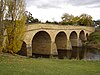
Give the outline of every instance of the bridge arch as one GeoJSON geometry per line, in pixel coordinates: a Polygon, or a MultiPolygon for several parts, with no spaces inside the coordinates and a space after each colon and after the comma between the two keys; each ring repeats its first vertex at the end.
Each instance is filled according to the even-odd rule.
{"type": "Polygon", "coordinates": [[[32,54],[35,55],[49,55],[51,51],[51,38],[49,34],[50,33],[48,33],[45,31],[40,31],[38,32],[34,35],[34,36],[32,40],[32,54]]]}
{"type": "Polygon", "coordinates": [[[66,49],[67,51],[67,36],[65,32],[63,31],[62,31],[58,33],[57,34],[55,38],[55,41],[57,49],[58,55],[59,58],[63,58],[67,56],[66,53],[67,55],[66,51],[67,53],[66,49]]]}
{"type": "Polygon", "coordinates": [[[77,31],[72,31],[69,37],[69,38],[71,42],[72,47],[73,46],[77,46],[77,40],[78,36],[76,32],[77,31]]]}
{"type": "Polygon", "coordinates": [[[27,55],[27,51],[26,42],[24,41],[23,40],[22,45],[20,51],[17,52],[17,54],[25,56],[27,55]]]}
{"type": "Polygon", "coordinates": [[[85,33],[82,29],[79,34],[79,36],[80,40],[84,41],[85,39],[85,33]]]}
{"type": "Polygon", "coordinates": [[[65,32],[63,31],[62,31],[58,33],[55,38],[55,42],[57,47],[57,49],[65,49],[66,48],[67,40],[67,36],[65,32]]]}
{"type": "Polygon", "coordinates": [[[78,37],[77,33],[75,32],[77,31],[72,31],[70,34],[69,38],[72,39],[77,39],[78,37]]]}

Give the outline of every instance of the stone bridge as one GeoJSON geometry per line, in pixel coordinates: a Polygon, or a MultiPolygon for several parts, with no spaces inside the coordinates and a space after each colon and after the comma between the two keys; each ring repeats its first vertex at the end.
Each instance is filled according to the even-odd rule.
{"type": "Polygon", "coordinates": [[[72,47],[80,47],[82,46],[82,42],[86,41],[88,37],[91,33],[95,31],[95,29],[93,27],[79,26],[62,25],[44,24],[31,24],[33,25],[28,25],[27,28],[26,34],[25,34],[23,42],[22,49],[20,50],[23,56],[24,55],[31,56],[35,54],[48,55],[58,55],[58,50],[72,50],[72,47]]]}

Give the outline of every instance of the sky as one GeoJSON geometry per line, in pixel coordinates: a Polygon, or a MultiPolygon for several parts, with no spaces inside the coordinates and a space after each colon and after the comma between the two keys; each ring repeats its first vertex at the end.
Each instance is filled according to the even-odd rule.
{"type": "Polygon", "coordinates": [[[65,13],[71,14],[75,16],[78,16],[82,14],[83,13],[85,13],[92,16],[93,18],[93,20],[97,20],[100,19],[100,0],[25,0],[26,2],[26,10],[32,13],[33,17],[36,18],[37,18],[43,22],[47,21],[45,20],[52,21],[59,21],[57,22],[61,21],[61,16],[65,13]]]}

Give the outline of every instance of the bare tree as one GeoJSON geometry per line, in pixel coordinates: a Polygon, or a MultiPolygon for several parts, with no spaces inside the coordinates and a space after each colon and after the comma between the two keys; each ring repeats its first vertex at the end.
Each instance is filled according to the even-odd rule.
{"type": "Polygon", "coordinates": [[[0,0],[0,52],[2,52],[3,46],[4,36],[5,26],[4,21],[4,17],[6,9],[6,0],[0,0]]]}

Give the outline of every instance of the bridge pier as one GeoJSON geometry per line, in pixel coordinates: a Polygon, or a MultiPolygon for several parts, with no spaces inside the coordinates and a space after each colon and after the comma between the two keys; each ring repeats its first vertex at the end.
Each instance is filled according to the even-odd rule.
{"type": "Polygon", "coordinates": [[[54,55],[59,56],[62,58],[66,57],[69,58],[71,57],[71,54],[72,48],[70,40],[66,40],[66,42],[65,47],[61,47],[57,49],[57,45],[53,40],[51,43],[51,55],[56,56],[54,55]],[[63,56],[63,54],[64,54],[64,55],[63,56]]]}
{"type": "Polygon", "coordinates": [[[27,52],[27,56],[31,57],[32,55],[32,45],[30,44],[26,44],[27,52]]]}
{"type": "Polygon", "coordinates": [[[78,37],[77,42],[77,47],[82,47],[82,39],[81,41],[78,37]]]}
{"type": "Polygon", "coordinates": [[[56,44],[56,43],[52,41],[51,44],[51,55],[58,55],[56,44]]]}
{"type": "Polygon", "coordinates": [[[27,43],[23,41],[22,45],[21,50],[17,52],[17,54],[25,56],[27,56],[31,57],[32,55],[32,48],[31,44],[27,44],[27,43]]]}
{"type": "Polygon", "coordinates": [[[67,58],[71,58],[72,51],[72,47],[71,42],[68,38],[67,43],[66,49],[67,51],[67,58]]]}
{"type": "Polygon", "coordinates": [[[82,41],[79,39],[71,39],[71,45],[77,47],[81,47],[82,45],[82,41]]]}
{"type": "Polygon", "coordinates": [[[82,41],[82,39],[81,41],[78,37],[77,39],[71,39],[72,49],[73,47],[72,52],[72,58],[79,59],[80,59],[80,54],[81,56],[80,52],[81,53],[82,41]]]}
{"type": "Polygon", "coordinates": [[[72,50],[72,47],[71,42],[72,41],[68,40],[67,41],[66,49],[68,50],[72,50]]]}
{"type": "Polygon", "coordinates": [[[71,58],[71,54],[72,50],[71,41],[67,39],[67,40],[61,42],[61,39],[60,41],[59,39],[60,42],[57,43],[56,41],[56,47],[57,51],[58,55],[57,53],[59,59],[60,57],[60,59],[67,58],[71,58]]]}

